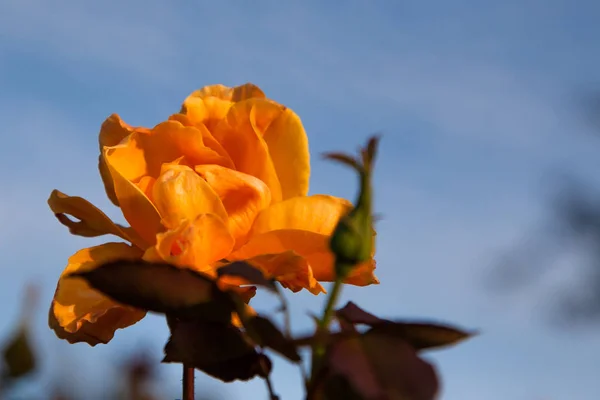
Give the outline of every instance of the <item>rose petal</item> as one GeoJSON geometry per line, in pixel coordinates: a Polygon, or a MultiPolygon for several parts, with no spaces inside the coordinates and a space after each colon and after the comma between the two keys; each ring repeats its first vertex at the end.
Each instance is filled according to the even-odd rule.
{"type": "Polygon", "coordinates": [[[138,186],[123,176],[117,168],[113,167],[113,161],[117,158],[119,153],[114,151],[121,145],[114,147],[109,147],[105,148],[105,157],[114,185],[116,195],[121,209],[125,218],[144,241],[151,245],[156,242],[156,234],[163,230],[160,215],[155,207],[150,200],[138,186]]]}
{"type": "Polygon", "coordinates": [[[251,235],[260,234],[275,230],[288,229],[302,230],[325,235],[330,235],[335,228],[341,216],[348,212],[352,206],[350,202],[344,199],[332,196],[322,195],[314,195],[306,197],[295,197],[272,205],[261,212],[257,217],[252,228],[251,235]]]}
{"type": "Polygon", "coordinates": [[[263,131],[268,127],[268,123],[272,118],[271,114],[278,114],[281,107],[267,100],[261,99],[250,99],[233,104],[226,117],[219,122],[212,132],[214,136],[228,153],[238,171],[254,176],[263,181],[270,189],[273,203],[281,200],[281,186],[267,145],[262,137],[263,131]]]}
{"type": "Polygon", "coordinates": [[[194,123],[191,118],[184,114],[174,114],[169,117],[169,120],[177,121],[184,126],[188,126],[195,127],[200,130],[202,134],[202,138],[204,145],[210,148],[228,161],[223,164],[233,168],[233,163],[225,150],[217,140],[213,136],[207,128],[204,122],[197,121],[194,123]]]}
{"type": "Polygon", "coordinates": [[[116,224],[107,216],[102,211],[86,200],[80,197],[71,197],[57,190],[53,190],[48,200],[48,204],[59,220],[63,225],[67,226],[72,234],[88,237],[94,237],[108,234],[112,234],[128,241],[141,248],[147,247],[147,245],[133,229],[116,224]],[[67,214],[79,220],[75,221],[69,219],[67,214]]]}
{"type": "Polygon", "coordinates": [[[151,133],[149,129],[144,127],[133,127],[122,120],[118,114],[112,114],[103,122],[99,135],[99,145],[101,153],[105,146],[112,147],[118,144],[126,137],[135,132],[142,132],[147,134],[151,133]]]}
{"type": "Polygon", "coordinates": [[[308,143],[308,139],[300,119],[291,109],[284,108],[281,112],[270,124],[264,133],[263,138],[268,147],[271,158],[281,185],[282,198],[286,199],[298,196],[306,196],[308,192],[310,172],[310,159],[308,143]]]}
{"type": "Polygon", "coordinates": [[[243,261],[258,267],[264,273],[266,277],[275,279],[294,292],[297,292],[304,288],[308,290],[313,294],[325,293],[324,289],[313,276],[313,272],[307,260],[292,251],[287,251],[279,254],[264,254],[243,261]]]}
{"type": "Polygon", "coordinates": [[[207,164],[216,164],[231,168],[233,164],[229,158],[221,155],[214,150],[204,145],[202,131],[207,129],[203,127],[185,126],[173,119],[159,124],[149,133],[134,132],[123,142],[118,145],[106,148],[111,149],[111,164],[123,177],[135,183],[144,176],[149,176],[157,178],[164,163],[169,163],[183,156],[190,165],[207,164]]]}
{"type": "Polygon", "coordinates": [[[219,197],[228,215],[228,226],[233,236],[239,243],[243,242],[251,227],[258,213],[267,207],[271,202],[271,196],[269,188],[260,180],[252,176],[216,165],[200,165],[195,167],[196,172],[207,182],[219,197]]]}
{"type": "MultiPolygon", "coordinates": [[[[250,239],[246,244],[229,256],[227,260],[243,260],[266,254],[278,254],[292,250],[307,261],[311,268],[316,281],[325,282],[335,280],[334,255],[329,249],[329,235],[302,230],[288,229],[282,229],[254,235],[250,239]]],[[[372,274],[376,264],[371,261],[358,266],[356,270],[343,282],[360,286],[378,283],[377,278],[372,274]]]]}
{"type": "Polygon", "coordinates": [[[191,93],[188,98],[192,97],[201,98],[214,97],[225,100],[237,102],[252,98],[263,98],[266,96],[259,87],[251,83],[247,83],[236,87],[230,87],[220,84],[206,86],[191,93]]]}
{"type": "Polygon", "coordinates": [[[105,146],[115,146],[132,133],[136,131],[144,132],[148,133],[150,131],[146,128],[138,127],[133,127],[127,124],[116,114],[112,114],[103,122],[99,135],[99,146],[100,150],[99,163],[99,170],[107,195],[113,204],[118,205],[118,200],[115,193],[112,178],[103,155],[105,146]]]}
{"type": "Polygon", "coordinates": [[[228,217],[220,198],[206,181],[190,168],[186,166],[165,164],[159,177],[153,187],[153,195],[154,203],[162,218],[163,225],[169,229],[177,228],[183,220],[194,220],[199,214],[214,214],[226,222],[228,217]]]}
{"type": "Polygon", "coordinates": [[[264,98],[265,96],[261,89],[252,84],[248,83],[247,84],[232,88],[222,85],[215,85],[207,86],[192,93],[184,100],[180,113],[187,115],[194,124],[204,124],[208,129],[212,131],[219,121],[226,116],[230,108],[234,103],[252,98],[264,98]]]}
{"type": "Polygon", "coordinates": [[[108,243],[98,246],[80,250],[69,258],[68,265],[61,275],[50,310],[49,319],[49,325],[61,339],[67,339],[70,343],[85,342],[93,346],[99,343],[107,343],[112,339],[116,330],[132,325],[145,316],[144,311],[121,305],[111,300],[92,288],[82,279],[64,277],[71,273],[91,270],[102,264],[112,260],[125,258],[130,259],[140,258],[142,254],[140,250],[122,243],[108,243]]]}
{"type": "Polygon", "coordinates": [[[202,98],[196,97],[188,97],[184,102],[180,113],[186,115],[195,126],[200,125],[206,126],[209,131],[212,131],[217,124],[226,116],[229,110],[234,103],[231,101],[213,97],[202,98]]]}
{"type": "Polygon", "coordinates": [[[153,262],[152,257],[159,257],[165,261],[181,267],[185,267],[214,276],[214,269],[211,265],[228,256],[233,248],[234,240],[222,219],[216,215],[208,214],[198,215],[193,221],[184,221],[176,228],[168,231],[157,236],[157,243],[153,252],[147,252],[143,258],[153,262]]]}

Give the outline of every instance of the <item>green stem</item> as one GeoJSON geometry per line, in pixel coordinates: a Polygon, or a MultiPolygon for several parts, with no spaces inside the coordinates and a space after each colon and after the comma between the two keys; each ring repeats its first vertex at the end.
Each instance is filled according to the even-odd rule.
{"type": "Polygon", "coordinates": [[[341,279],[335,281],[327,302],[324,309],[323,315],[321,319],[318,324],[320,329],[325,330],[329,327],[334,310],[336,304],[341,293],[341,290],[343,285],[341,279]]]}
{"type": "Polygon", "coordinates": [[[341,277],[334,282],[333,287],[330,293],[321,318],[316,325],[318,326],[317,333],[317,339],[313,347],[311,373],[311,380],[314,380],[319,370],[325,351],[325,345],[319,336],[327,332],[331,321],[335,306],[341,293],[341,290],[343,285],[341,277]]]}

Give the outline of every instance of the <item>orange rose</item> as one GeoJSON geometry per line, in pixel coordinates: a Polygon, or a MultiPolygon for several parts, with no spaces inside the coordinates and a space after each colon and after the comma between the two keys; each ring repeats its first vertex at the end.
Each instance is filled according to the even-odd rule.
{"type": "MultiPolygon", "coordinates": [[[[90,237],[112,233],[129,243],[109,243],[81,250],[72,256],[58,283],[50,311],[50,325],[58,336],[71,342],[106,343],[114,336],[115,330],[131,325],[144,317],[145,312],[118,304],[92,289],[81,279],[64,277],[69,273],[92,269],[110,260],[126,258],[154,261],[161,260],[216,276],[215,270],[228,261],[246,260],[293,291],[306,289],[315,294],[324,291],[319,282],[334,280],[333,256],[328,247],[328,240],[340,216],[352,206],[347,200],[325,195],[307,196],[310,171],[308,141],[300,119],[293,111],[267,98],[257,86],[247,84],[233,89],[220,85],[209,86],[192,93],[184,102],[181,111],[151,129],[129,126],[114,113],[103,124],[99,135],[100,149],[99,168],[108,196],[114,204],[119,206],[131,227],[124,227],[114,223],[97,208],[82,198],[69,196],[54,190],[49,199],[50,207],[60,221],[70,228],[71,233],[90,237]],[[67,214],[77,218],[78,222],[68,219],[67,214]]],[[[345,283],[364,285],[378,282],[373,273],[376,263],[372,260],[355,270],[345,283]]]]}

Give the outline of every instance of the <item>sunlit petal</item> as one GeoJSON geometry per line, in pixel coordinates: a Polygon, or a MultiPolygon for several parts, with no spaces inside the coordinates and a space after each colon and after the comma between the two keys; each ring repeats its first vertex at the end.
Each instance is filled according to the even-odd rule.
{"type": "Polygon", "coordinates": [[[270,112],[274,114],[280,112],[279,106],[265,99],[250,99],[233,104],[226,117],[219,122],[212,132],[214,136],[228,153],[238,171],[254,176],[263,181],[270,189],[273,203],[281,200],[281,185],[278,177],[266,143],[262,137],[263,132],[268,126],[270,112]]]}
{"type": "Polygon", "coordinates": [[[299,117],[290,108],[283,108],[277,116],[269,123],[268,127],[263,134],[263,138],[268,147],[271,158],[281,185],[282,198],[286,199],[298,196],[306,196],[308,192],[310,172],[310,159],[307,135],[299,117]]]}
{"type": "Polygon", "coordinates": [[[136,131],[143,132],[149,132],[148,128],[137,127],[133,127],[126,123],[116,114],[112,114],[103,122],[99,135],[99,146],[100,150],[99,163],[99,170],[107,195],[112,202],[118,206],[118,201],[114,189],[114,184],[105,160],[104,157],[104,147],[109,146],[115,146],[132,133],[136,131]]]}
{"type": "MultiPolygon", "coordinates": [[[[250,238],[249,242],[229,256],[228,260],[241,260],[248,259],[265,254],[277,254],[292,251],[305,259],[312,270],[313,276],[317,281],[326,282],[335,280],[334,255],[329,249],[329,235],[294,229],[282,229],[255,235],[250,238]]],[[[356,275],[352,275],[345,282],[352,284],[366,285],[379,282],[373,273],[375,263],[371,262],[366,266],[361,266],[356,275]]]]}
{"type": "Polygon", "coordinates": [[[142,248],[146,246],[146,244],[133,229],[125,227],[115,223],[99,209],[83,198],[69,196],[57,190],[53,190],[48,200],[48,204],[58,219],[63,225],[67,226],[72,234],[88,237],[94,237],[108,234],[112,234],[128,241],[142,248]],[[75,221],[69,218],[70,215],[80,221],[75,221]]]}
{"type": "Polygon", "coordinates": [[[154,203],[162,218],[163,225],[169,229],[177,228],[184,220],[194,220],[199,214],[213,214],[227,222],[227,213],[219,197],[208,183],[189,167],[180,165],[165,164],[161,174],[153,186],[153,197],[154,203]]]}
{"type": "Polygon", "coordinates": [[[114,185],[116,195],[121,209],[125,218],[144,241],[150,245],[156,243],[156,234],[162,231],[161,219],[158,211],[147,196],[145,195],[144,191],[131,181],[125,178],[117,168],[113,167],[112,163],[115,152],[115,147],[105,149],[105,157],[114,185]]]}
{"type": "Polygon", "coordinates": [[[144,257],[150,261],[155,261],[157,257],[172,264],[213,275],[214,271],[213,264],[229,255],[234,245],[234,240],[225,224],[220,217],[210,214],[202,214],[190,221],[184,221],[176,228],[158,235],[155,250],[147,253],[144,257]]]}
{"type": "Polygon", "coordinates": [[[234,237],[239,242],[243,242],[253,223],[258,213],[267,207],[271,202],[271,196],[270,191],[266,184],[253,176],[229,169],[216,165],[200,165],[195,167],[196,172],[207,182],[219,197],[228,215],[228,223],[230,231],[234,237]]]}
{"type": "Polygon", "coordinates": [[[323,195],[314,195],[306,197],[295,197],[272,205],[261,212],[257,217],[252,228],[252,235],[265,233],[270,231],[286,229],[302,230],[325,235],[330,235],[335,228],[341,216],[348,212],[353,205],[348,201],[338,197],[323,195]]]}
{"type": "Polygon", "coordinates": [[[113,337],[116,330],[132,325],[144,317],[144,311],[121,305],[111,300],[92,288],[83,279],[66,277],[69,273],[88,271],[93,269],[104,263],[117,259],[138,259],[142,255],[140,250],[122,243],[109,243],[81,250],[70,257],[68,263],[59,280],[49,314],[49,324],[59,337],[67,340],[72,343],[85,342],[91,345],[109,342],[113,337]]]}

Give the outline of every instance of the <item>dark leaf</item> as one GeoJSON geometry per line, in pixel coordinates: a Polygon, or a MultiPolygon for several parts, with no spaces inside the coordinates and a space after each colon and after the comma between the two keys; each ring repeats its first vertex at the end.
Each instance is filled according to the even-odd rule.
{"type": "Polygon", "coordinates": [[[31,372],[35,369],[36,365],[35,357],[31,348],[28,332],[23,326],[16,333],[7,344],[3,347],[3,357],[5,365],[5,375],[11,378],[19,378],[31,372]]]}
{"type": "Polygon", "coordinates": [[[120,303],[142,309],[184,318],[202,318],[206,320],[228,322],[235,307],[230,294],[222,292],[217,286],[216,282],[209,277],[188,269],[178,267],[164,263],[152,263],[139,260],[119,260],[101,265],[94,270],[73,274],[69,276],[83,278],[94,288],[120,303]]]}
{"type": "Polygon", "coordinates": [[[267,357],[258,353],[252,344],[248,342],[240,330],[229,324],[192,320],[187,321],[178,321],[173,327],[171,336],[165,347],[165,356],[162,362],[169,363],[181,363],[191,366],[225,382],[230,382],[236,380],[248,380],[258,375],[265,376],[270,372],[271,364],[267,357]]]}
{"type": "MultiPolygon", "coordinates": [[[[371,327],[373,331],[380,332],[385,332],[398,337],[402,338],[418,350],[442,347],[454,344],[473,336],[476,332],[466,332],[460,329],[446,325],[422,322],[414,322],[392,321],[377,317],[365,311],[352,302],[348,302],[344,307],[336,311],[336,315],[343,328],[345,323],[354,325],[359,324],[367,325],[371,327]]],[[[346,326],[344,330],[348,331],[350,327],[346,326]]]]}
{"type": "Polygon", "coordinates": [[[258,345],[269,348],[275,351],[293,362],[300,362],[301,359],[293,342],[285,337],[281,331],[268,319],[260,316],[253,316],[246,323],[247,332],[258,345]]]}
{"type": "Polygon", "coordinates": [[[320,389],[321,389],[324,394],[326,399],[333,399],[356,400],[364,400],[364,398],[358,394],[349,382],[343,376],[339,375],[335,375],[328,377],[320,389]]]}
{"type": "Polygon", "coordinates": [[[322,155],[326,159],[334,160],[352,167],[359,171],[363,168],[359,162],[354,158],[345,154],[339,153],[326,153],[322,155]]]}
{"type": "MultiPolygon", "coordinates": [[[[351,337],[335,342],[329,347],[327,354],[327,367],[332,378],[343,377],[352,387],[354,392],[366,400],[432,400],[436,397],[439,387],[437,375],[433,366],[419,358],[412,346],[400,338],[395,336],[376,332],[369,332],[363,335],[351,337]]],[[[346,399],[347,391],[329,393],[328,399],[337,400],[346,399]]]]}
{"type": "Polygon", "coordinates": [[[456,344],[474,335],[474,332],[469,333],[450,326],[430,323],[389,322],[385,322],[375,325],[371,328],[370,332],[382,333],[386,333],[403,339],[417,350],[438,348],[456,344]]]}
{"type": "Polygon", "coordinates": [[[276,291],[275,280],[268,279],[264,276],[263,272],[250,264],[242,261],[237,261],[219,268],[217,271],[219,278],[226,275],[239,277],[245,279],[249,284],[260,285],[272,291],[276,291]]]}
{"type": "Polygon", "coordinates": [[[372,325],[380,323],[386,321],[369,313],[365,311],[352,302],[348,302],[344,307],[336,311],[336,317],[340,320],[353,324],[361,324],[372,325]]]}
{"type": "Polygon", "coordinates": [[[376,156],[378,146],[381,136],[379,135],[375,135],[370,137],[368,141],[366,147],[361,150],[361,154],[364,166],[371,166],[376,156]]]}
{"type": "Polygon", "coordinates": [[[357,336],[357,333],[354,332],[326,333],[319,335],[316,331],[315,334],[299,337],[292,339],[291,342],[297,347],[310,347],[314,345],[317,341],[326,345],[338,340],[345,338],[357,336]]]}

